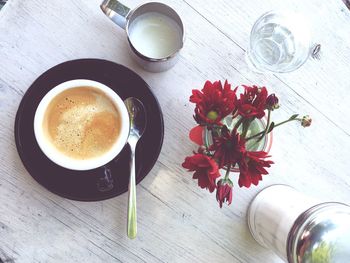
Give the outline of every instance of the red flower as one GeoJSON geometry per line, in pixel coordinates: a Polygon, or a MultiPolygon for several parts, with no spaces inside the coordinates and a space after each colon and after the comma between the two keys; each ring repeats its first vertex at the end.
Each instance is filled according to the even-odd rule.
{"type": "Polygon", "coordinates": [[[255,85],[251,87],[243,85],[244,89],[245,87],[245,92],[242,94],[240,94],[240,98],[237,100],[237,104],[238,114],[239,114],[243,117],[248,118],[255,117],[260,119],[260,118],[264,117],[265,113],[264,111],[266,108],[267,91],[265,87],[259,88],[255,85]]]}
{"type": "Polygon", "coordinates": [[[207,188],[211,192],[215,191],[216,185],[216,180],[220,175],[217,164],[214,160],[203,154],[196,153],[192,156],[186,157],[185,162],[181,165],[190,171],[195,171],[193,175],[193,179],[198,179],[198,185],[202,188],[207,188]]]}
{"type": "Polygon", "coordinates": [[[196,103],[195,111],[195,115],[194,117],[198,124],[219,124],[223,118],[230,114],[235,108],[235,104],[237,99],[235,91],[231,90],[231,86],[226,80],[223,88],[220,80],[212,83],[208,80],[201,91],[197,90],[192,90],[192,94],[190,98],[190,102],[196,103]]]}
{"type": "Polygon", "coordinates": [[[231,164],[233,168],[242,157],[242,154],[245,150],[245,139],[241,138],[238,132],[234,129],[230,134],[230,132],[225,125],[221,130],[221,136],[214,137],[214,144],[210,148],[211,151],[215,151],[214,153],[214,157],[218,162],[220,168],[226,165],[230,165],[231,164]]]}
{"type": "Polygon", "coordinates": [[[220,207],[221,208],[222,208],[222,204],[226,201],[229,206],[232,202],[232,192],[233,188],[232,183],[229,179],[226,181],[222,179],[218,181],[217,187],[216,198],[219,203],[220,207]]]}
{"type": "Polygon", "coordinates": [[[269,157],[267,152],[262,151],[252,152],[247,151],[244,155],[242,160],[239,164],[240,172],[239,179],[238,183],[240,187],[244,186],[249,188],[251,184],[258,185],[258,181],[262,180],[262,175],[269,174],[264,167],[270,167],[273,162],[269,160],[263,160],[269,157]]]}

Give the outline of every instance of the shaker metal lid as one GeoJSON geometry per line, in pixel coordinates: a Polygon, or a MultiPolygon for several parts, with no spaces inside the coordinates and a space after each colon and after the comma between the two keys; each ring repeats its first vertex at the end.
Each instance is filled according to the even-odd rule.
{"type": "Polygon", "coordinates": [[[295,222],[289,234],[287,245],[287,251],[288,261],[291,263],[346,263],[350,262],[350,206],[344,204],[331,202],[333,203],[323,203],[311,208],[302,214],[295,222]]]}

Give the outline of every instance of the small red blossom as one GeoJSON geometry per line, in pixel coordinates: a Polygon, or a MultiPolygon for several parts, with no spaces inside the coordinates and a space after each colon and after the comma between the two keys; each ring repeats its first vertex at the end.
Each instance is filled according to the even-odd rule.
{"type": "Polygon", "coordinates": [[[222,208],[222,204],[226,201],[229,206],[232,202],[232,194],[233,186],[232,182],[229,179],[227,180],[222,179],[218,181],[217,186],[216,198],[219,203],[220,207],[221,208],[222,208]]]}
{"type": "Polygon", "coordinates": [[[196,104],[194,117],[198,124],[220,124],[221,120],[231,113],[235,108],[236,99],[237,101],[235,90],[231,90],[231,86],[226,80],[223,88],[220,80],[213,83],[207,81],[201,91],[197,90],[192,90],[192,94],[190,97],[190,101],[196,104]]]}
{"type": "Polygon", "coordinates": [[[187,169],[191,172],[194,170],[193,179],[198,179],[198,184],[201,188],[205,188],[212,192],[216,189],[216,180],[220,175],[217,164],[214,160],[203,154],[197,153],[192,156],[186,157],[184,162],[182,166],[187,169]]]}
{"type": "Polygon", "coordinates": [[[250,184],[258,185],[259,181],[262,180],[262,175],[269,174],[264,167],[270,167],[273,161],[264,159],[270,157],[267,152],[261,151],[255,151],[257,152],[250,151],[246,151],[243,157],[241,162],[239,164],[240,172],[239,179],[238,183],[240,187],[244,186],[248,188],[252,185],[250,184]]]}
{"type": "Polygon", "coordinates": [[[273,93],[274,94],[271,94],[267,97],[266,102],[266,108],[270,110],[274,110],[279,108],[279,100],[277,96],[273,93]]]}
{"type": "Polygon", "coordinates": [[[267,91],[265,87],[260,88],[254,85],[253,87],[242,85],[243,86],[245,90],[243,94],[240,94],[240,98],[237,101],[237,106],[238,114],[245,118],[251,118],[255,117],[260,119],[265,116],[265,112],[264,111],[266,108],[267,91]]]}
{"type": "Polygon", "coordinates": [[[214,136],[214,144],[210,148],[211,151],[215,151],[214,153],[214,157],[218,162],[220,168],[221,168],[230,164],[233,168],[242,157],[242,154],[245,150],[245,139],[241,138],[238,132],[234,129],[231,133],[225,125],[221,130],[221,136],[214,136]]]}

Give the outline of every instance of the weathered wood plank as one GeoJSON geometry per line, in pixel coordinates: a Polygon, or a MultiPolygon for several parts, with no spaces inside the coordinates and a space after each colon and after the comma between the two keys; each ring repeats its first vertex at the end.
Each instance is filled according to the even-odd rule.
{"type": "MultiPolygon", "coordinates": [[[[346,89],[350,76],[347,65],[350,60],[347,50],[350,44],[343,23],[348,23],[349,18],[337,3],[323,2],[324,6],[334,11],[324,20],[326,25],[320,35],[327,40],[320,61],[311,61],[294,73],[283,75],[263,75],[250,72],[245,63],[244,56],[245,45],[251,25],[260,14],[278,3],[272,0],[256,1],[196,1],[162,1],[174,7],[183,17],[187,33],[186,43],[179,62],[171,71],[156,74],[143,71],[128,57],[126,35],[104,16],[98,6],[100,1],[65,0],[61,1],[27,1],[11,0],[0,13],[0,60],[3,67],[0,76],[0,161],[0,259],[4,261],[8,259],[18,262],[249,262],[281,262],[278,258],[257,244],[250,235],[246,222],[246,210],[254,195],[266,186],[276,183],[289,184],[306,193],[324,200],[336,200],[349,203],[350,181],[347,159],[350,155],[349,122],[344,117],[348,109],[349,93],[346,89]],[[105,58],[125,65],[136,71],[150,84],[163,109],[165,121],[165,135],[163,149],[157,164],[146,179],[137,187],[138,193],[139,234],[137,239],[132,241],[125,236],[127,195],[101,202],[84,203],[63,199],[49,192],[35,182],[25,170],[16,152],[13,134],[14,117],[21,98],[28,87],[41,73],[54,65],[64,61],[84,57],[105,58]],[[233,204],[228,208],[219,209],[214,196],[198,188],[190,175],[181,168],[182,159],[196,148],[187,139],[188,130],[195,124],[192,117],[193,106],[187,101],[192,88],[200,88],[206,79],[214,80],[227,78],[236,85],[240,83],[255,83],[267,86],[279,95],[283,107],[275,113],[277,119],[282,119],[296,112],[310,113],[314,119],[314,126],[304,130],[296,124],[275,131],[272,153],[275,164],[260,186],[242,190],[235,184],[233,204]],[[340,31],[332,32],[337,25],[340,31]]],[[[313,10],[316,1],[305,4],[306,10],[313,10]]],[[[130,0],[128,5],[136,6],[140,1],[130,0]]],[[[288,6],[296,6],[290,1],[283,1],[288,6]]]]}

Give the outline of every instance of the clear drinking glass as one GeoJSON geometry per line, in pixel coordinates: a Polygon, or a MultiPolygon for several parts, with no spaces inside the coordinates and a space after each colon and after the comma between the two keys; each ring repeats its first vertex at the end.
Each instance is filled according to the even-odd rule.
{"type": "Polygon", "coordinates": [[[250,41],[247,53],[248,63],[255,71],[262,72],[270,71],[279,73],[292,71],[300,67],[308,58],[311,53],[312,48],[310,28],[306,19],[299,14],[271,11],[262,15],[255,23],[251,31],[250,37],[250,41]]]}

